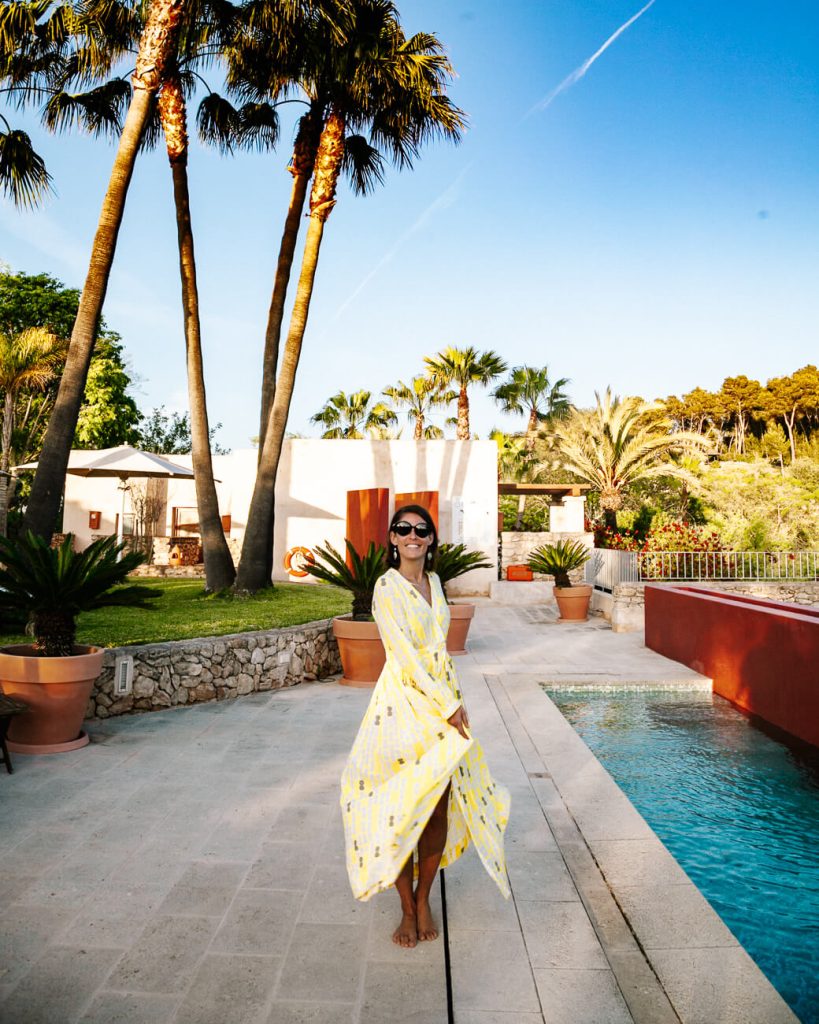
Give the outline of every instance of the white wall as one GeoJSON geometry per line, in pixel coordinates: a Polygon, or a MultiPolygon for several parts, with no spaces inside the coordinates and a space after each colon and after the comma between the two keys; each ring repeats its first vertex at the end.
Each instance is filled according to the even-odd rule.
{"type": "MultiPolygon", "coordinates": [[[[385,487],[394,493],[430,490],[439,492],[439,530],[442,541],[462,542],[484,552],[494,568],[497,561],[497,449],[494,441],[410,441],[290,439],[285,442],[277,482],[276,519],[274,542],[274,580],[290,579],[282,564],[286,551],[293,546],[313,547],[326,541],[343,550],[348,490],[385,487]],[[463,501],[462,531],[453,519],[456,498],[463,501]]],[[[67,476],[63,529],[76,534],[80,547],[90,542],[92,533],[113,533],[121,499],[117,480],[67,476]],[[88,511],[102,511],[102,522],[99,532],[88,529],[88,511]]],[[[231,537],[242,539],[255,478],[257,450],[248,449],[213,458],[221,513],[232,516],[231,537]]],[[[165,533],[170,535],[172,506],[196,506],[193,481],[169,479],[165,533]]],[[[486,594],[497,575],[496,568],[476,571],[449,586],[451,594],[486,594]]],[[[190,456],[173,456],[171,461],[190,466],[190,456]]],[[[126,512],[132,509],[126,494],[126,512]]]]}

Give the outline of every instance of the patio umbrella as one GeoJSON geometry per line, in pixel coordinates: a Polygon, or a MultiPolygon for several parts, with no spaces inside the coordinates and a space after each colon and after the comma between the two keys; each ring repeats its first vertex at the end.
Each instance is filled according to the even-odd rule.
{"type": "MultiPolygon", "coordinates": [[[[128,489],[128,482],[131,477],[146,478],[193,478],[194,474],[192,469],[172,462],[163,455],[142,451],[126,445],[100,450],[71,450],[67,472],[73,475],[92,477],[114,477],[120,479],[121,507],[118,523],[117,540],[122,544],[125,509],[125,496],[128,489]]],[[[33,462],[14,467],[15,471],[37,469],[38,462],[33,462]]]]}

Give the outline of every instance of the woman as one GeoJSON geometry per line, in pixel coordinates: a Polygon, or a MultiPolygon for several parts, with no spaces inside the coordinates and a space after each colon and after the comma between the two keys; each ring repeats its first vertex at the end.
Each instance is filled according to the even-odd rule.
{"type": "Polygon", "coordinates": [[[450,613],[438,577],[431,570],[437,545],[436,528],[426,508],[408,504],[395,512],[389,530],[388,569],[375,588],[373,611],[388,656],[342,775],[341,803],[345,828],[348,875],[354,895],[362,901],[395,884],[401,902],[402,918],[392,940],[406,949],[438,935],[429,907],[429,893],[439,867],[453,863],[473,841],[486,869],[506,897],[510,896],[505,870],[503,835],[509,815],[509,793],[491,779],[479,743],[472,736],[454,668],[445,646],[450,613]]]}

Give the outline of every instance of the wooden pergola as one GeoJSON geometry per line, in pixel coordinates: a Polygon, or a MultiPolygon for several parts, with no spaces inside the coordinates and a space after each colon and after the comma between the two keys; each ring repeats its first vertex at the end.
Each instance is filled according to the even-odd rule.
{"type": "Polygon", "coordinates": [[[551,485],[522,483],[507,483],[501,482],[498,486],[499,495],[534,496],[549,496],[553,504],[561,503],[564,497],[582,497],[591,489],[590,485],[582,484],[555,484],[551,485]]]}

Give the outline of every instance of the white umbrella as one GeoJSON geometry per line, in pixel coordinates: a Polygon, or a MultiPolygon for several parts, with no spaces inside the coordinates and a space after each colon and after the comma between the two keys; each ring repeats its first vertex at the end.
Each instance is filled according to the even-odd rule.
{"type": "MultiPolygon", "coordinates": [[[[139,450],[126,445],[100,450],[71,450],[67,472],[77,476],[114,477],[119,478],[122,496],[117,535],[118,543],[122,543],[125,511],[125,496],[128,489],[128,481],[131,477],[154,478],[194,478],[192,469],[172,462],[164,456],[139,450]]],[[[14,467],[15,471],[36,469],[39,463],[33,462],[14,467]]]]}

